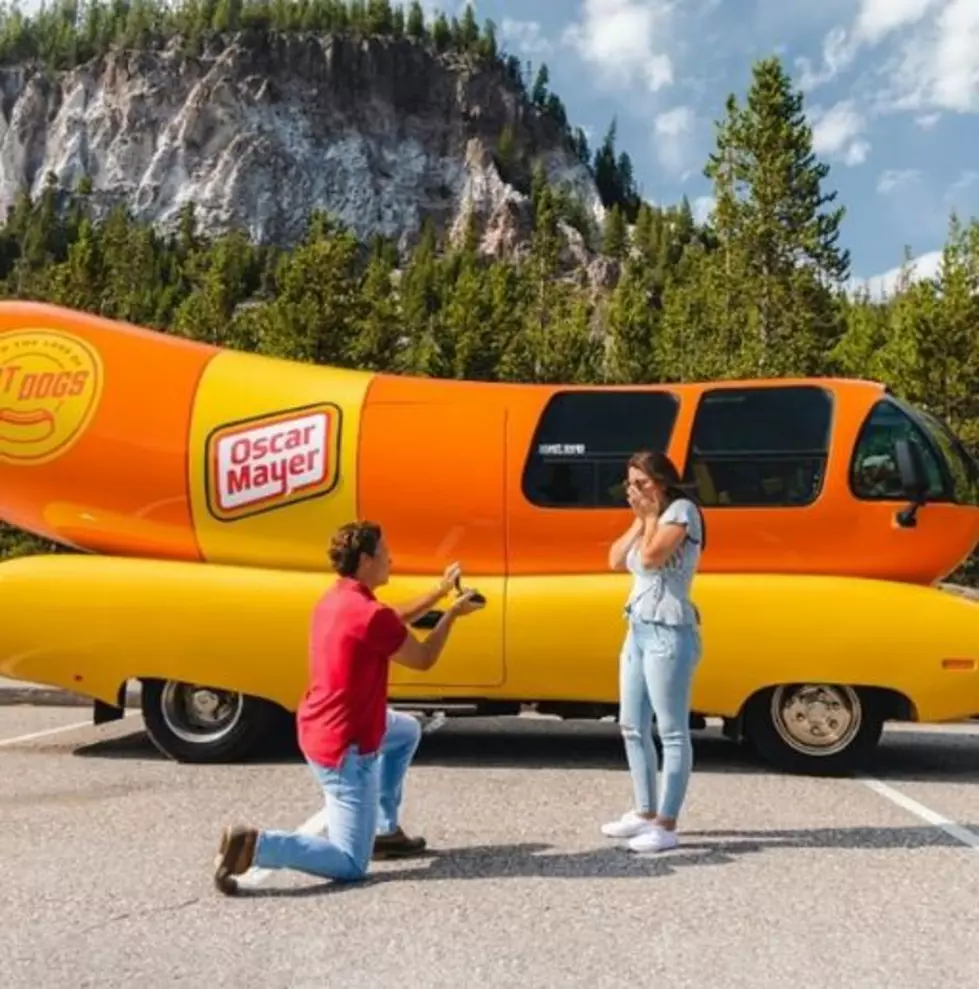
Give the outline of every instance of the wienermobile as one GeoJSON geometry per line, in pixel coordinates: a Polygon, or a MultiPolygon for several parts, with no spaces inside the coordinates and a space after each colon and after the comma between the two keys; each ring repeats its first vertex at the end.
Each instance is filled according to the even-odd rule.
{"type": "Polygon", "coordinates": [[[850,771],[872,753],[886,721],[947,722],[979,713],[979,602],[941,584],[979,541],[979,471],[963,446],[943,423],[872,382],[831,379],[735,381],[676,385],[573,387],[432,380],[294,363],[210,346],[78,312],[28,301],[0,303],[0,519],[81,552],[11,558],[0,565],[0,675],[53,685],[92,699],[96,723],[123,716],[127,683],[139,680],[143,721],[152,740],[170,758],[192,762],[244,760],[278,717],[295,709],[305,685],[308,613],[329,582],[324,549],[334,527],[357,516],[382,522],[392,546],[396,573],[382,594],[390,600],[422,592],[455,559],[489,604],[458,627],[440,662],[428,673],[392,670],[391,702],[420,711],[506,716],[530,707],[565,718],[599,718],[616,714],[617,664],[629,576],[607,570],[607,545],[629,522],[622,490],[625,458],[638,447],[666,449],[704,505],[710,538],[693,591],[703,619],[704,656],[694,683],[695,726],[719,717],[727,734],[782,770],[826,774],[850,771]]]}

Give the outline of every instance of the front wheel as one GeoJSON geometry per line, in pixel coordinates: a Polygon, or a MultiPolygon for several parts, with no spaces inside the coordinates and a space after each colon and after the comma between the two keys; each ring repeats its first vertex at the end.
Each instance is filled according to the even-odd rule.
{"type": "Polygon", "coordinates": [[[845,685],[813,684],[790,684],[766,689],[753,696],[744,710],[744,731],[748,742],[764,760],[776,768],[794,773],[821,775],[843,775],[854,771],[864,764],[879,742],[885,720],[874,697],[868,692],[845,685]]]}
{"type": "Polygon", "coordinates": [[[156,748],[169,758],[179,762],[194,763],[238,762],[245,759],[271,734],[277,709],[266,701],[243,694],[177,681],[152,679],[143,681],[141,693],[141,707],[146,731],[156,748]]]}

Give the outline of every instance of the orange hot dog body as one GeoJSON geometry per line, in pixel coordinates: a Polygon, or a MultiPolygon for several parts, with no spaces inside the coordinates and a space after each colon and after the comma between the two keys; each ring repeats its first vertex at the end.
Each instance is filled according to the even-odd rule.
{"type": "Polygon", "coordinates": [[[0,486],[4,518],[13,525],[63,543],[100,553],[191,560],[201,559],[190,511],[188,472],[188,435],[197,387],[204,370],[217,348],[59,307],[29,302],[6,302],[0,305],[0,486]]]}

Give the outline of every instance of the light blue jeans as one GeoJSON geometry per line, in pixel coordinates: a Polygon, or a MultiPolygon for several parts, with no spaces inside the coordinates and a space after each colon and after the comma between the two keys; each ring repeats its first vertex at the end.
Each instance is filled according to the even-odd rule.
{"type": "Polygon", "coordinates": [[[355,745],[349,748],[338,768],[334,769],[306,761],[323,790],[326,803],[327,837],[275,830],[260,830],[253,865],[264,869],[292,869],[320,877],[349,881],[360,880],[367,874],[376,834],[388,834],[398,827],[405,775],[420,742],[421,730],[416,718],[388,709],[385,734],[378,752],[361,754],[355,745]]]}
{"type": "Polygon", "coordinates": [[[689,716],[693,675],[701,654],[700,630],[696,625],[673,626],[631,620],[620,657],[620,725],[634,792],[635,810],[640,813],[656,812],[662,818],[677,819],[684,800],[692,767],[692,751],[689,716]],[[657,804],[658,759],[652,739],[652,721],[654,713],[663,751],[663,784],[657,804]]]}

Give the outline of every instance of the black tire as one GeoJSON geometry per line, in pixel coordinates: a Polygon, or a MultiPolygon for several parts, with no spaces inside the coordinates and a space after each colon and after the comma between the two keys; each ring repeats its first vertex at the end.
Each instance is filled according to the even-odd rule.
{"type": "Polygon", "coordinates": [[[829,776],[849,775],[866,765],[879,742],[885,720],[881,705],[872,692],[844,685],[818,684],[785,684],[763,690],[753,696],[746,704],[743,715],[744,736],[747,743],[766,763],[779,770],[794,774],[829,776]]]}
{"type": "Polygon", "coordinates": [[[151,679],[142,681],[141,706],[145,729],[154,746],[163,754],[174,761],[198,764],[240,762],[252,755],[258,746],[274,735],[276,726],[280,721],[279,708],[261,699],[198,685],[172,681],[151,679]],[[196,699],[203,708],[216,703],[217,709],[211,721],[189,706],[191,699],[196,699]]]}

